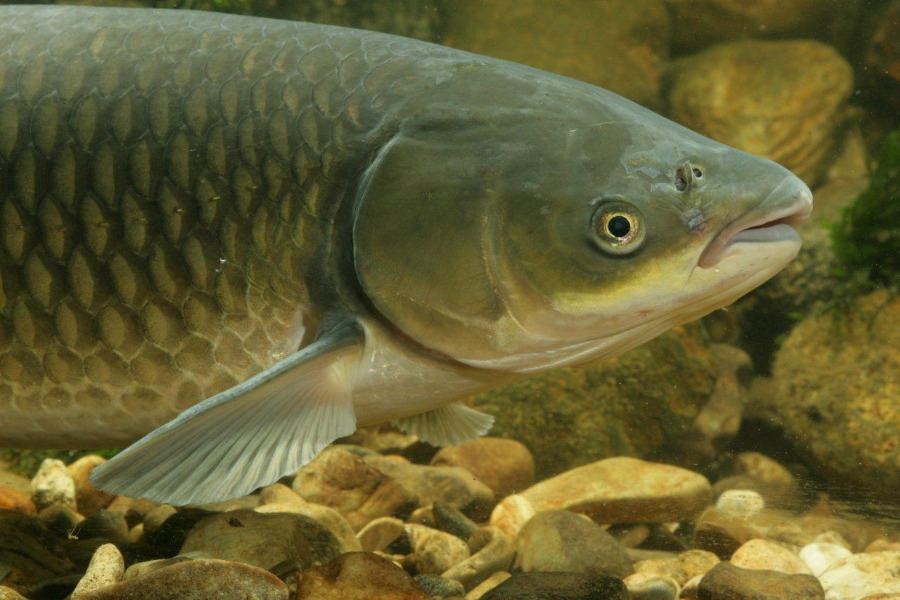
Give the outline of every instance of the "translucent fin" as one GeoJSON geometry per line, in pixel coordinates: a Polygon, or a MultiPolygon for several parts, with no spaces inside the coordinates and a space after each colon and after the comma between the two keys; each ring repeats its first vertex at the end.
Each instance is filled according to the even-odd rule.
{"type": "Polygon", "coordinates": [[[415,435],[423,441],[439,446],[452,445],[478,437],[487,433],[494,423],[494,416],[473,409],[459,402],[455,402],[428,412],[397,420],[392,423],[407,433],[415,435]]]}
{"type": "Polygon", "coordinates": [[[91,472],[90,479],[95,487],[117,494],[146,498],[175,505],[208,503],[244,495],[283,476],[294,472],[335,439],[352,433],[356,427],[351,394],[352,374],[357,354],[362,347],[362,335],[352,323],[334,329],[317,341],[250,379],[192,407],[167,424],[155,430],[91,472]]]}

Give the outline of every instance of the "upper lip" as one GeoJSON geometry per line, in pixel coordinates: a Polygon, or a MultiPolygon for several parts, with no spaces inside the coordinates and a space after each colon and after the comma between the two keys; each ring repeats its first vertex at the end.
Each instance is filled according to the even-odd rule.
{"type": "Polygon", "coordinates": [[[812,195],[807,186],[791,175],[781,182],[764,200],[719,231],[710,242],[700,257],[699,266],[706,268],[714,265],[720,260],[723,253],[735,236],[748,229],[768,227],[783,224],[795,227],[806,221],[812,211],[812,195]]]}

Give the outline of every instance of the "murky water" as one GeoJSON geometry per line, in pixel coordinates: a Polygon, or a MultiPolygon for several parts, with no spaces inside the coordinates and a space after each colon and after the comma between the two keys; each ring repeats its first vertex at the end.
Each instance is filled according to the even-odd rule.
{"type": "MultiPolygon", "coordinates": [[[[799,228],[804,244],[797,257],[773,279],[731,305],[597,365],[557,370],[470,397],[467,404],[496,417],[489,439],[438,449],[388,426],[360,430],[281,483],[230,503],[184,509],[104,494],[86,484],[87,471],[104,460],[89,452],[57,452],[69,469],[40,452],[5,451],[6,471],[0,475],[0,577],[0,583],[28,597],[64,598],[79,584],[83,598],[113,598],[142,589],[147,598],[185,585],[211,597],[225,588],[255,590],[262,597],[340,597],[343,588],[408,597],[516,598],[516,584],[581,599],[593,585],[611,598],[696,598],[699,588],[710,599],[755,590],[802,590],[809,598],[859,599],[900,590],[900,298],[900,2],[798,0],[738,3],[727,0],[522,0],[364,1],[198,0],[194,2],[75,2],[71,4],[189,8],[331,24],[393,33],[524,64],[606,88],[721,143],[776,161],[802,179],[814,193],[813,217],[799,228]],[[88,566],[100,584],[85,583],[88,566]]],[[[0,271],[0,316],[13,323],[17,292],[15,275],[0,271]]],[[[0,391],[12,393],[15,374],[2,354],[8,332],[0,322],[0,391]]],[[[21,185],[20,163],[4,155],[3,181],[21,185]]],[[[3,249],[9,256],[15,231],[12,211],[4,210],[3,249]]],[[[58,156],[50,153],[35,177],[51,178],[58,156]]],[[[14,126],[0,114],[0,127],[14,126]]]]}

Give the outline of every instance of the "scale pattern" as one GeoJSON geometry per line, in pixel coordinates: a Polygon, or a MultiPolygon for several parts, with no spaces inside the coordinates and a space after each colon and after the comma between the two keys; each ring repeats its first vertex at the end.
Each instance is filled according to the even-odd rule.
{"type": "Polygon", "coordinates": [[[406,55],[416,52],[415,42],[349,30],[213,14],[109,9],[8,7],[0,8],[0,445],[85,447],[128,443],[191,405],[262,370],[298,345],[304,319],[315,319],[317,310],[309,295],[308,266],[321,251],[338,199],[353,183],[386,121],[398,78],[412,71],[406,55]]]}

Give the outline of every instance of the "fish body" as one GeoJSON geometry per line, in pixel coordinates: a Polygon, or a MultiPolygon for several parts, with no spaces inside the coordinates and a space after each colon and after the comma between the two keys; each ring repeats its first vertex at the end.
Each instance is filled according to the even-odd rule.
{"type": "Polygon", "coordinates": [[[798,252],[800,240],[793,228],[812,208],[807,187],[778,164],[719,145],[603,89],[522,66],[390,35],[325,26],[196,12],[131,9],[8,6],[0,8],[0,444],[28,447],[122,446],[149,434],[91,474],[96,486],[180,504],[243,494],[296,469],[330,442],[360,426],[390,421],[434,444],[452,443],[486,432],[492,419],[457,402],[467,394],[556,367],[601,360],[729,303],[775,274],[798,252]]]}

